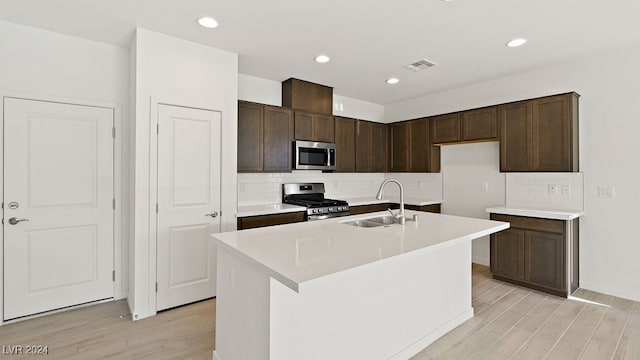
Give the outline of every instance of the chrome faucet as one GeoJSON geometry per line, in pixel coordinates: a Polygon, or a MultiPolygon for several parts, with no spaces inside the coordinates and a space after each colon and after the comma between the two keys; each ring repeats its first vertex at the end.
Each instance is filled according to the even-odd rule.
{"type": "Polygon", "coordinates": [[[381,184],[375,199],[381,200],[383,195],[383,189],[386,184],[390,182],[396,183],[399,187],[400,191],[400,206],[399,213],[395,214],[389,210],[393,216],[399,224],[404,225],[405,223],[404,199],[404,190],[402,184],[398,180],[392,179],[388,179],[384,181],[381,184]]]}

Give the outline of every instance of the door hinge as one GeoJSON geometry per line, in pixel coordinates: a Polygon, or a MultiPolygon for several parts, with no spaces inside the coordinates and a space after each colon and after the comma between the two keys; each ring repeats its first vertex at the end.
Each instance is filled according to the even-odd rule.
{"type": "Polygon", "coordinates": [[[157,129],[157,134],[159,134],[159,124],[157,124],[157,128],[156,131],[157,129]]]}
{"type": "Polygon", "coordinates": [[[160,204],[156,203],[156,213],[159,213],[159,205],[160,204]]]}
{"type": "Polygon", "coordinates": [[[114,211],[116,208],[116,200],[114,197],[112,200],[112,207],[114,211]]]}
{"type": "Polygon", "coordinates": [[[157,294],[158,291],[158,284],[156,281],[155,286],[155,290],[157,294]]]}
{"type": "Polygon", "coordinates": [[[112,273],[112,281],[115,282],[115,270],[113,270],[112,273]]]}
{"type": "Polygon", "coordinates": [[[112,129],[112,137],[115,138],[116,136],[116,129],[114,126],[112,129]]]}

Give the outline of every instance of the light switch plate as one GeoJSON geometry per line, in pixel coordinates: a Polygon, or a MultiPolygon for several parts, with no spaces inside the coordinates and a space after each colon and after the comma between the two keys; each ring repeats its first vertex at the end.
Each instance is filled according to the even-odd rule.
{"type": "Polygon", "coordinates": [[[485,193],[489,191],[489,183],[487,182],[481,182],[481,192],[485,193]]]}

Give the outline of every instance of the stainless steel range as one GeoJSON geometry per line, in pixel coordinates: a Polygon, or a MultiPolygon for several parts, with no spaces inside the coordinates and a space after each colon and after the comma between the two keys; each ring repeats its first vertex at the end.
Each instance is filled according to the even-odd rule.
{"type": "Polygon", "coordinates": [[[326,199],[324,196],[325,189],[323,183],[291,183],[282,185],[283,193],[283,203],[307,207],[306,219],[310,221],[349,215],[349,206],[348,202],[342,200],[326,199]]]}

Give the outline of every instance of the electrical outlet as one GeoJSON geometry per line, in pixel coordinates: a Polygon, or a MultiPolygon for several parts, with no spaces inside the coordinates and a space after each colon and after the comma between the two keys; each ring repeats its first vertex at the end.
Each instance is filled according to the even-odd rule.
{"type": "Polygon", "coordinates": [[[615,196],[615,187],[609,187],[599,186],[598,189],[598,197],[603,198],[614,198],[615,196]]]}
{"type": "Polygon", "coordinates": [[[569,185],[563,185],[562,188],[562,195],[565,196],[571,196],[571,186],[569,185]]]}
{"type": "Polygon", "coordinates": [[[557,195],[558,193],[558,185],[556,184],[549,184],[548,187],[548,194],[551,195],[557,195]]]}
{"type": "Polygon", "coordinates": [[[487,182],[481,182],[481,192],[485,193],[489,191],[489,183],[487,182]]]}

